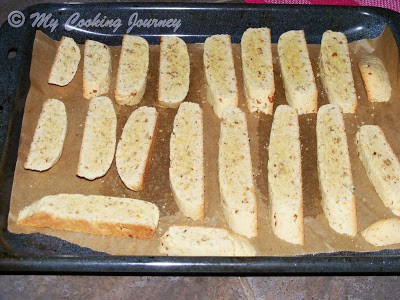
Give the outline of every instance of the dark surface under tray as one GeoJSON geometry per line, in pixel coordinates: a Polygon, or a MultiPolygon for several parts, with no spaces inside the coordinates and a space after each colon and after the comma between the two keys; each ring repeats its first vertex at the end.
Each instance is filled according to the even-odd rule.
{"type": "MultiPolygon", "coordinates": [[[[388,250],[370,253],[355,253],[347,252],[289,257],[261,257],[247,258],[203,257],[156,257],[112,256],[80,247],[57,238],[38,234],[13,234],[7,231],[7,220],[22,119],[26,97],[30,87],[29,74],[33,43],[36,29],[40,29],[52,38],[58,40],[64,35],[72,36],[78,43],[82,43],[87,39],[94,39],[109,45],[118,45],[129,27],[129,20],[133,21],[136,15],[138,19],[177,19],[170,21],[170,27],[133,27],[129,33],[143,36],[152,44],[158,44],[160,35],[171,34],[180,36],[188,43],[204,42],[205,38],[213,34],[229,33],[234,43],[240,42],[241,34],[249,27],[272,27],[272,42],[276,43],[279,36],[286,31],[294,29],[305,29],[308,43],[320,43],[323,32],[329,29],[343,32],[347,35],[349,42],[360,39],[373,38],[381,34],[386,23],[391,29],[399,46],[400,43],[400,18],[398,13],[380,8],[362,7],[313,6],[217,4],[98,3],[94,4],[64,4],[42,4],[29,7],[22,12],[25,17],[25,23],[19,27],[13,27],[6,21],[0,29],[0,148],[1,153],[0,178],[0,272],[79,273],[120,273],[145,274],[247,274],[251,275],[270,274],[338,274],[361,273],[396,273],[400,271],[400,250],[388,250]],[[67,26],[69,19],[78,14],[81,19],[92,19],[99,13],[109,19],[121,19],[121,26],[115,30],[117,23],[110,27],[99,27],[79,28],[67,26]],[[44,14],[43,23],[34,24],[35,13],[44,14]],[[51,19],[58,19],[58,26],[52,26],[51,19]]],[[[16,23],[23,17],[17,16],[10,20],[16,23]]]]}

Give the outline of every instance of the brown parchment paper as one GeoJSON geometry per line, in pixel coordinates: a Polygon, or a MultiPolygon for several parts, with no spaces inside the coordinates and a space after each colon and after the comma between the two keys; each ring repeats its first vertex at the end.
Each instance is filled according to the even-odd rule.
{"type": "MultiPolygon", "coordinates": [[[[217,163],[220,122],[207,102],[202,58],[203,44],[188,44],[191,64],[190,89],[185,100],[200,103],[204,111],[205,197],[206,204],[204,221],[195,222],[180,213],[171,193],[168,176],[169,158],[169,139],[176,110],[158,107],[159,125],[144,191],[136,192],[127,189],[119,178],[114,161],[108,173],[102,178],[92,181],[76,177],[76,172],[86,114],[89,101],[82,98],[82,59],[76,76],[68,86],[60,87],[48,84],[47,79],[58,43],[38,31],[35,38],[30,76],[31,86],[26,102],[10,207],[8,230],[15,233],[27,233],[38,232],[63,239],[91,249],[117,255],[160,255],[158,248],[159,239],[171,224],[202,225],[227,227],[220,204],[217,163]],[[92,235],[88,234],[17,226],[15,222],[19,210],[44,196],[59,193],[94,194],[142,199],[155,203],[160,208],[160,220],[155,236],[149,240],[141,240],[92,235]],[[43,173],[26,170],[23,167],[43,103],[47,98],[56,98],[65,102],[68,118],[68,130],[63,152],[58,164],[43,173]]],[[[275,237],[270,226],[267,181],[267,153],[272,117],[260,114],[250,114],[245,104],[240,57],[240,45],[233,45],[240,100],[240,106],[247,114],[255,183],[258,201],[259,236],[250,240],[260,256],[280,256],[339,251],[374,251],[382,249],[365,243],[360,233],[354,238],[337,234],[330,228],[322,210],[317,174],[316,145],[316,114],[300,116],[304,194],[305,246],[292,245],[275,237]]],[[[350,151],[356,196],[359,231],[381,218],[393,217],[391,211],[384,206],[368,179],[362,164],[357,156],[354,139],[357,127],[363,124],[377,124],[381,126],[395,152],[400,155],[400,112],[398,51],[392,32],[387,27],[382,35],[372,40],[360,40],[350,44],[353,72],[359,102],[357,113],[344,115],[350,151]],[[393,91],[389,103],[368,103],[357,65],[360,56],[371,53],[381,58],[389,73],[393,91]]],[[[139,106],[148,105],[156,107],[159,57],[159,46],[150,46],[150,64],[147,88],[144,97],[139,106]]],[[[272,45],[276,88],[275,106],[286,103],[277,57],[276,45],[272,45]]],[[[318,106],[326,104],[327,100],[323,93],[317,65],[319,45],[309,45],[310,56],[319,92],[318,106]]],[[[138,107],[125,107],[114,104],[118,119],[117,137],[119,138],[128,116],[138,107]]],[[[111,47],[113,80],[108,95],[112,100],[120,47],[111,47]]],[[[400,248],[399,244],[385,248],[400,248]]]]}

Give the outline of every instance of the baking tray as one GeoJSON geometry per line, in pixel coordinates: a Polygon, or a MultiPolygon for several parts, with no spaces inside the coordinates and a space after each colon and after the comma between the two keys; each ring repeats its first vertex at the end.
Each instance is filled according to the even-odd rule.
{"type": "Polygon", "coordinates": [[[383,31],[386,23],[391,29],[399,46],[400,44],[400,14],[380,8],[363,7],[274,5],[214,4],[101,3],[79,4],[55,4],[41,4],[29,7],[21,12],[13,12],[14,16],[4,23],[0,29],[0,223],[0,272],[79,273],[183,274],[247,274],[251,275],[296,274],[398,273],[400,269],[400,250],[387,250],[369,253],[344,252],[290,257],[256,257],[252,258],[113,256],[83,248],[54,237],[37,234],[13,234],[7,231],[7,219],[25,101],[30,85],[29,74],[35,30],[39,29],[57,41],[64,35],[72,36],[79,44],[88,39],[94,39],[109,45],[118,45],[129,27],[129,20],[140,19],[172,19],[168,27],[132,27],[130,34],[142,35],[152,44],[158,44],[160,35],[171,34],[182,36],[187,43],[203,42],[210,35],[223,33],[230,34],[234,43],[240,42],[241,34],[249,27],[272,27],[272,42],[276,43],[280,34],[293,29],[305,29],[308,43],[319,43],[323,32],[328,29],[345,32],[349,42],[360,39],[378,37],[383,31]],[[80,19],[92,19],[99,13],[109,19],[121,19],[121,26],[101,27],[70,27],[71,16],[79,14],[80,19]],[[41,23],[37,18],[40,14],[43,18],[41,23]]]}

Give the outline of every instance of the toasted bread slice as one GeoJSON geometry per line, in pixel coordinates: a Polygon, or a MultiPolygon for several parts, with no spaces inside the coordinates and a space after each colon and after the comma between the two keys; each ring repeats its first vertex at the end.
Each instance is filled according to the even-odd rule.
{"type": "Polygon", "coordinates": [[[253,179],[252,164],[250,150],[249,139],[245,114],[238,107],[228,107],[223,111],[221,126],[219,144],[219,156],[218,160],[220,193],[225,217],[231,229],[236,233],[249,237],[254,237],[258,235],[257,203],[253,179]]]}
{"type": "Polygon", "coordinates": [[[116,142],[116,137],[117,117],[112,102],[108,97],[100,96],[91,100],[88,111],[84,130],[78,166],[77,175],[85,178],[91,180],[104,176],[106,174],[110,167],[114,157],[116,142]]]}
{"type": "Polygon", "coordinates": [[[275,90],[272,55],[271,44],[271,36],[269,28],[249,28],[244,33],[242,37],[241,44],[242,67],[243,71],[244,88],[248,109],[252,112],[262,112],[266,114],[272,114],[275,90]]]}
{"type": "Polygon", "coordinates": [[[378,246],[384,246],[389,245],[396,244],[400,243],[400,218],[391,218],[389,219],[383,219],[376,222],[372,224],[362,231],[362,235],[367,242],[373,245],[378,246]]]}
{"type": "Polygon", "coordinates": [[[83,79],[83,98],[87,99],[91,99],[98,96],[108,93],[111,80],[111,56],[110,49],[106,45],[96,41],[90,40],[86,40],[84,47],[84,56],[83,79]]]}
{"type": "Polygon", "coordinates": [[[81,57],[80,49],[76,43],[72,38],[63,36],[60,42],[52,65],[48,80],[48,84],[53,84],[61,86],[64,86],[70,83],[76,74],[81,57]]]}
{"type": "Polygon", "coordinates": [[[67,125],[67,115],[64,103],[56,99],[48,99],[43,105],[42,111],[40,115],[28,156],[23,168],[38,171],[44,171],[50,169],[59,159],[62,153],[64,142],[66,137],[67,125]]]}
{"type": "Polygon", "coordinates": [[[165,233],[161,239],[160,246],[159,248],[161,253],[173,256],[256,256],[256,251],[246,238],[236,234],[232,233],[227,230],[222,228],[204,227],[176,226],[171,226],[165,233]]]}
{"type": "Polygon", "coordinates": [[[115,99],[118,104],[123,105],[135,105],[140,102],[145,92],[149,65],[149,43],[143,38],[138,36],[124,35],[123,37],[118,69],[117,74],[117,78],[115,90],[115,99]]]}
{"type": "Polygon", "coordinates": [[[324,90],[330,103],[339,105],[344,113],[355,113],[357,106],[357,99],[352,71],[347,39],[343,33],[339,32],[335,32],[328,30],[323,35],[321,43],[321,47],[319,61],[320,74],[324,90]]]}
{"type": "Polygon", "coordinates": [[[304,33],[304,30],[292,31],[288,31],[281,35],[278,41],[278,54],[281,72],[285,90],[286,100],[290,106],[297,109],[299,114],[313,113],[317,112],[317,101],[318,93],[310,60],[304,33]]]}
{"type": "Polygon", "coordinates": [[[95,195],[67,194],[54,195],[46,196],[26,207],[19,212],[17,223],[19,225],[45,228],[46,227],[58,230],[81,232],[93,234],[123,237],[132,237],[142,239],[147,239],[152,237],[158,224],[159,216],[159,211],[157,206],[149,202],[134,199],[102,196],[95,195]]]}
{"type": "Polygon", "coordinates": [[[190,63],[188,51],[186,44],[182,39],[172,36],[162,36],[160,46],[160,58],[159,81],[158,101],[161,106],[174,108],[178,107],[185,98],[189,90],[190,74],[190,63]]]}
{"type": "Polygon", "coordinates": [[[172,191],[176,202],[181,212],[186,216],[196,220],[204,219],[204,172],[203,133],[203,115],[202,110],[198,104],[189,102],[183,102],[180,106],[175,118],[173,126],[173,130],[170,141],[170,161],[169,174],[172,191]]]}
{"type": "Polygon", "coordinates": [[[220,118],[221,118],[223,111],[227,108],[238,106],[238,97],[237,84],[231,43],[231,39],[229,35],[214,35],[208,38],[207,38],[204,44],[204,64],[207,87],[207,97],[208,101],[213,107],[215,114],[220,118]]]}
{"type": "Polygon", "coordinates": [[[386,207],[390,208],[395,215],[400,216],[400,164],[398,159],[389,144],[381,128],[375,125],[365,125],[360,127],[356,135],[356,142],[358,154],[361,161],[362,161],[368,176],[376,191],[386,207]]]}
{"type": "Polygon", "coordinates": [[[120,141],[118,143],[116,154],[116,164],[119,176],[127,188],[135,191],[139,191],[143,189],[145,176],[149,163],[151,149],[155,139],[155,132],[157,120],[157,112],[155,108],[143,106],[137,109],[133,112],[124,126],[120,141]]]}
{"type": "Polygon", "coordinates": [[[392,90],[388,74],[383,63],[379,58],[371,56],[363,56],[358,63],[359,69],[363,80],[369,102],[385,102],[390,100],[392,90]]]}
{"type": "Polygon", "coordinates": [[[336,105],[329,104],[321,107],[318,112],[316,129],[317,137],[318,172],[322,201],[322,207],[330,225],[337,233],[353,236],[357,235],[357,223],[356,202],[348,147],[343,116],[340,107],[336,105]]]}
{"type": "Polygon", "coordinates": [[[270,205],[270,213],[272,229],[277,237],[290,243],[304,245],[303,199],[302,184],[301,153],[299,135],[299,129],[298,116],[295,108],[285,105],[279,105],[275,112],[270,136],[269,147],[268,174],[268,182],[270,205]]]}

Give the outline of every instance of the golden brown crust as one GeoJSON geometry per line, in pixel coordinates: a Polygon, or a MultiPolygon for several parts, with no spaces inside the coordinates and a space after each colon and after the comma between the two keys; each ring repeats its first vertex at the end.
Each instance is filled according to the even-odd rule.
{"type": "Polygon", "coordinates": [[[158,125],[158,111],[156,114],[156,120],[154,128],[154,132],[153,134],[151,143],[149,151],[147,157],[145,165],[145,168],[142,179],[139,185],[132,190],[136,191],[140,191],[143,190],[146,180],[148,172],[150,165],[150,160],[152,156],[154,148],[156,137],[158,125]]]}
{"type": "Polygon", "coordinates": [[[364,56],[358,63],[358,65],[367,95],[368,100],[371,102],[385,102],[390,100],[391,96],[392,90],[388,76],[388,74],[382,61],[378,57],[370,56],[364,56]]]}
{"type": "MultiPolygon", "coordinates": [[[[204,179],[205,175],[204,168],[204,144],[203,146],[203,166],[202,179],[203,177],[202,184],[202,188],[203,192],[202,201],[203,204],[202,207],[200,220],[204,220],[205,214],[205,194],[204,192],[205,188],[204,179]]],[[[201,117],[203,129],[203,140],[204,138],[204,116],[202,108],[200,111],[201,113],[201,117]]]]}
{"type": "MultiPolygon", "coordinates": [[[[122,49],[124,49],[124,45],[126,42],[126,35],[123,35],[123,37],[122,41],[120,54],[118,62],[117,75],[116,74],[117,81],[119,77],[120,78],[121,61],[122,49]]],[[[116,98],[120,98],[119,97],[117,89],[117,85],[116,83],[114,90],[114,97],[117,103],[118,103],[119,99],[116,98]]]]}
{"type": "MultiPolygon", "coordinates": [[[[160,75],[161,71],[161,67],[159,71],[158,82],[158,88],[157,101],[157,105],[163,107],[160,100],[160,80],[161,76],[160,75]]],[[[160,47],[159,56],[159,63],[161,63],[161,46],[160,47]]],[[[161,36],[160,39],[160,46],[162,44],[163,40],[163,36],[161,36]]]]}
{"type": "Polygon", "coordinates": [[[17,222],[18,225],[35,227],[46,228],[52,228],[52,229],[86,233],[111,236],[136,238],[141,239],[150,239],[154,234],[154,230],[150,227],[130,224],[118,223],[96,222],[95,221],[91,222],[83,219],[78,220],[74,220],[66,218],[56,218],[49,214],[45,213],[38,213],[30,216],[17,222]]]}

